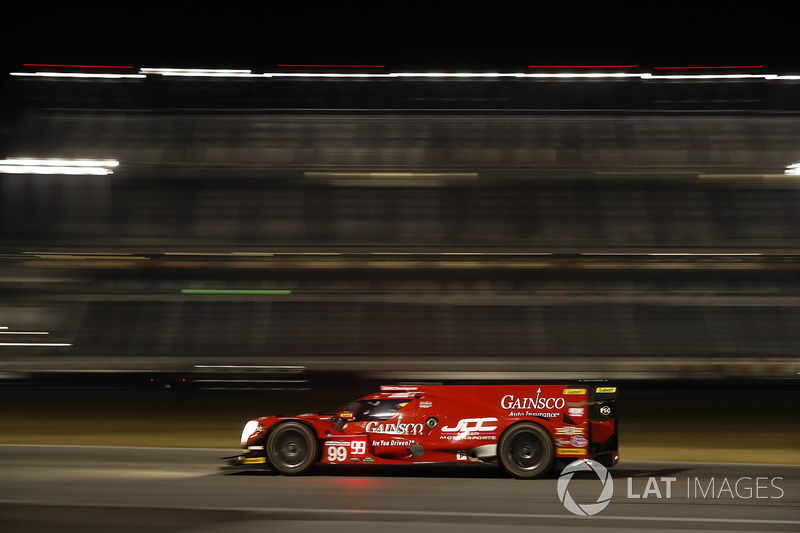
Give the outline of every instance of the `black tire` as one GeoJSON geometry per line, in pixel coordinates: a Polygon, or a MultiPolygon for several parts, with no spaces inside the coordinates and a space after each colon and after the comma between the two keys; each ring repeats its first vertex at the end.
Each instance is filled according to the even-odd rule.
{"type": "Polygon", "coordinates": [[[308,425],[298,422],[286,422],[275,428],[268,436],[265,448],[267,460],[274,469],[281,473],[291,475],[300,475],[308,472],[318,460],[319,445],[317,437],[308,425]]]}
{"type": "Polygon", "coordinates": [[[548,432],[541,426],[535,423],[521,422],[510,427],[501,437],[498,447],[498,457],[501,465],[511,476],[522,479],[532,479],[544,477],[552,470],[555,459],[555,449],[554,444],[548,432]]]}

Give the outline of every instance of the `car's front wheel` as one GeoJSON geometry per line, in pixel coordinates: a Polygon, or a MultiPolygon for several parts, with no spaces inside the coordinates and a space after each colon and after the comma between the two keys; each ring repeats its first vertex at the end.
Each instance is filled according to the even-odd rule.
{"type": "Polygon", "coordinates": [[[299,422],[287,422],[278,426],[269,434],[266,445],[266,454],[268,462],[277,471],[284,474],[297,475],[308,472],[317,461],[319,446],[317,437],[307,425],[299,422]]]}
{"type": "Polygon", "coordinates": [[[548,474],[553,466],[555,458],[555,447],[549,434],[541,425],[525,422],[521,422],[510,427],[501,437],[499,444],[498,458],[502,466],[508,473],[517,478],[528,479],[540,478],[548,474]]]}

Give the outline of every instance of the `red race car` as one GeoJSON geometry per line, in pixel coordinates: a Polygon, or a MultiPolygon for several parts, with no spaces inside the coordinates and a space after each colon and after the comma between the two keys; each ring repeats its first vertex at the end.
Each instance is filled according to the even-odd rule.
{"type": "Polygon", "coordinates": [[[419,463],[498,462],[511,476],[529,479],[548,475],[557,460],[593,459],[608,467],[618,462],[617,413],[617,389],[613,385],[580,383],[571,385],[476,385],[406,384],[382,386],[379,392],[368,395],[345,406],[334,414],[307,414],[290,417],[267,416],[246,422],[241,439],[242,453],[232,458],[231,467],[252,466],[271,469],[284,474],[305,474],[316,464],[398,465],[419,463]]]}

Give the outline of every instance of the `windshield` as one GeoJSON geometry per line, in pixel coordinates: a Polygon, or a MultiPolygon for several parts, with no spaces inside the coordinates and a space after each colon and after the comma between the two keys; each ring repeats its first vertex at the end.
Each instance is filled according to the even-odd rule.
{"type": "Polygon", "coordinates": [[[404,408],[412,402],[414,398],[403,398],[402,399],[360,400],[352,402],[343,407],[340,411],[348,411],[353,413],[354,417],[351,421],[385,420],[394,417],[400,410],[404,408]]]}

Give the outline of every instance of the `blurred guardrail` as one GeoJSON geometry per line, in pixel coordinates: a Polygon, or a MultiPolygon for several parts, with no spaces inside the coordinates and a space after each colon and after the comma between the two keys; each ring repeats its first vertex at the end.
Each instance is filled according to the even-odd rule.
{"type": "Polygon", "coordinates": [[[601,356],[539,357],[479,356],[441,357],[401,354],[391,357],[375,357],[343,355],[310,356],[296,359],[303,365],[283,365],[287,357],[227,357],[237,364],[215,365],[219,358],[146,358],[142,357],[64,358],[37,357],[34,364],[15,357],[2,363],[7,369],[0,377],[1,383],[82,383],[103,386],[212,389],[219,390],[307,390],[315,380],[332,376],[342,380],[372,379],[393,381],[412,380],[482,380],[486,381],[544,379],[608,379],[637,381],[678,379],[691,380],[776,379],[800,380],[800,359],[796,356],[770,357],[711,357],[688,353],[683,356],[667,357],[601,356]],[[194,366],[186,360],[200,361],[194,366]]]}
{"type": "Polygon", "coordinates": [[[208,390],[309,390],[309,380],[306,375],[306,370],[305,366],[287,365],[195,365],[191,375],[191,381],[195,389],[208,390]]]}

